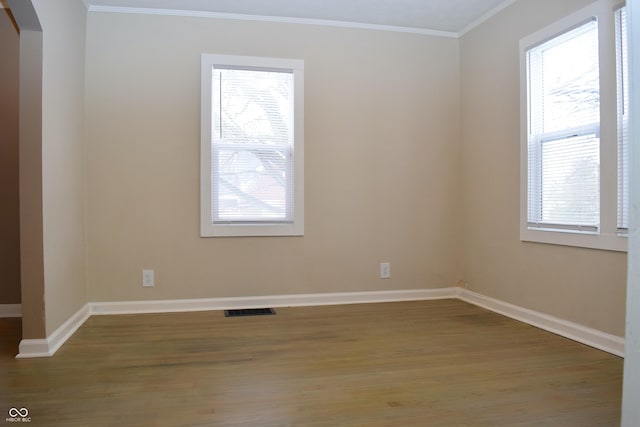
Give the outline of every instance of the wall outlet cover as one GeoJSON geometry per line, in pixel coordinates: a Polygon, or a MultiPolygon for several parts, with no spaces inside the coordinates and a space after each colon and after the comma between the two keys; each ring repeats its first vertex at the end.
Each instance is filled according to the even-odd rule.
{"type": "Polygon", "coordinates": [[[154,270],[143,270],[142,273],[142,286],[145,287],[153,287],[154,285],[155,279],[154,270]]]}

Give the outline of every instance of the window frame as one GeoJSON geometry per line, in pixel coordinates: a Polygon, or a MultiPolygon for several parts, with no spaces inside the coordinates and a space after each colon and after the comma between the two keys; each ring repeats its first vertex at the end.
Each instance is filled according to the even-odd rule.
{"type": "Polygon", "coordinates": [[[520,71],[520,241],[627,252],[627,238],[617,232],[617,151],[617,96],[614,19],[615,4],[610,0],[600,0],[520,40],[519,47],[520,71]],[[588,229],[584,230],[555,228],[550,229],[530,227],[528,215],[529,168],[528,161],[528,139],[529,107],[527,65],[527,51],[532,48],[557,37],[592,19],[596,19],[598,28],[600,87],[600,223],[597,230],[588,229]]]}
{"type": "Polygon", "coordinates": [[[201,53],[201,131],[200,176],[200,233],[201,237],[288,236],[304,236],[304,61],[300,59],[226,55],[201,53]],[[212,208],[214,190],[212,182],[213,122],[212,118],[213,104],[212,83],[214,67],[246,70],[291,72],[294,78],[293,85],[294,106],[292,155],[293,159],[293,181],[292,185],[293,219],[287,222],[279,221],[242,221],[214,222],[212,208]]]}

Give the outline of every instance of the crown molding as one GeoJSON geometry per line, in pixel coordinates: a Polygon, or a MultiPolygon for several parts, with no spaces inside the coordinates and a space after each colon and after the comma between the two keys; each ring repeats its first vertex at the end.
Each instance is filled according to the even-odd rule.
{"type": "Polygon", "coordinates": [[[155,15],[189,17],[207,18],[233,20],[255,21],[281,23],[294,24],[324,26],[357,29],[371,30],[393,32],[415,34],[440,37],[457,38],[458,34],[454,32],[442,31],[410,27],[396,26],[329,20],[273,16],[241,14],[224,13],[203,11],[147,8],[119,7],[91,5],[87,8],[89,12],[133,14],[155,15]]]}
{"type": "Polygon", "coordinates": [[[457,34],[458,38],[463,36],[469,32],[482,24],[505,9],[513,4],[519,0],[505,0],[500,4],[489,11],[471,23],[457,34]]]}

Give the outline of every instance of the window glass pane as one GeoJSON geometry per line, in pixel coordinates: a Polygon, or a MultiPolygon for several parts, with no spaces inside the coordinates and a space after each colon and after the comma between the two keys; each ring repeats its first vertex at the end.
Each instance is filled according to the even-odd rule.
{"type": "Polygon", "coordinates": [[[220,221],[286,220],[287,216],[287,206],[286,181],[287,169],[285,165],[290,159],[288,147],[280,150],[272,149],[248,148],[228,145],[223,147],[216,147],[214,154],[217,185],[217,203],[213,203],[216,210],[213,217],[220,221]]]}
{"type": "Polygon", "coordinates": [[[542,132],[545,133],[592,124],[599,121],[599,72],[597,48],[597,31],[596,22],[594,21],[586,25],[541,46],[539,56],[542,63],[540,68],[542,81],[542,132]]]}
{"type": "Polygon", "coordinates": [[[542,142],[542,216],[540,222],[548,224],[589,226],[597,224],[599,213],[599,182],[598,178],[599,162],[599,140],[593,134],[562,139],[542,142]]]}
{"type": "Polygon", "coordinates": [[[293,74],[288,72],[227,69],[213,69],[212,148],[212,217],[214,222],[246,221],[251,222],[291,222],[293,217],[293,116],[293,74]]]}

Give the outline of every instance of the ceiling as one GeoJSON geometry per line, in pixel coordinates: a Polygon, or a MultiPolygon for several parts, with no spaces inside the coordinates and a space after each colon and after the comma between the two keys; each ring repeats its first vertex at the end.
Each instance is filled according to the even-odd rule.
{"type": "Polygon", "coordinates": [[[378,26],[397,27],[394,29],[421,32],[434,31],[461,34],[480,21],[514,2],[516,0],[267,0],[84,0],[89,10],[100,11],[119,11],[126,12],[125,8],[130,8],[137,13],[155,13],[226,14],[238,19],[245,15],[253,19],[286,18],[299,22],[323,21],[324,24],[363,26],[378,26]]]}

